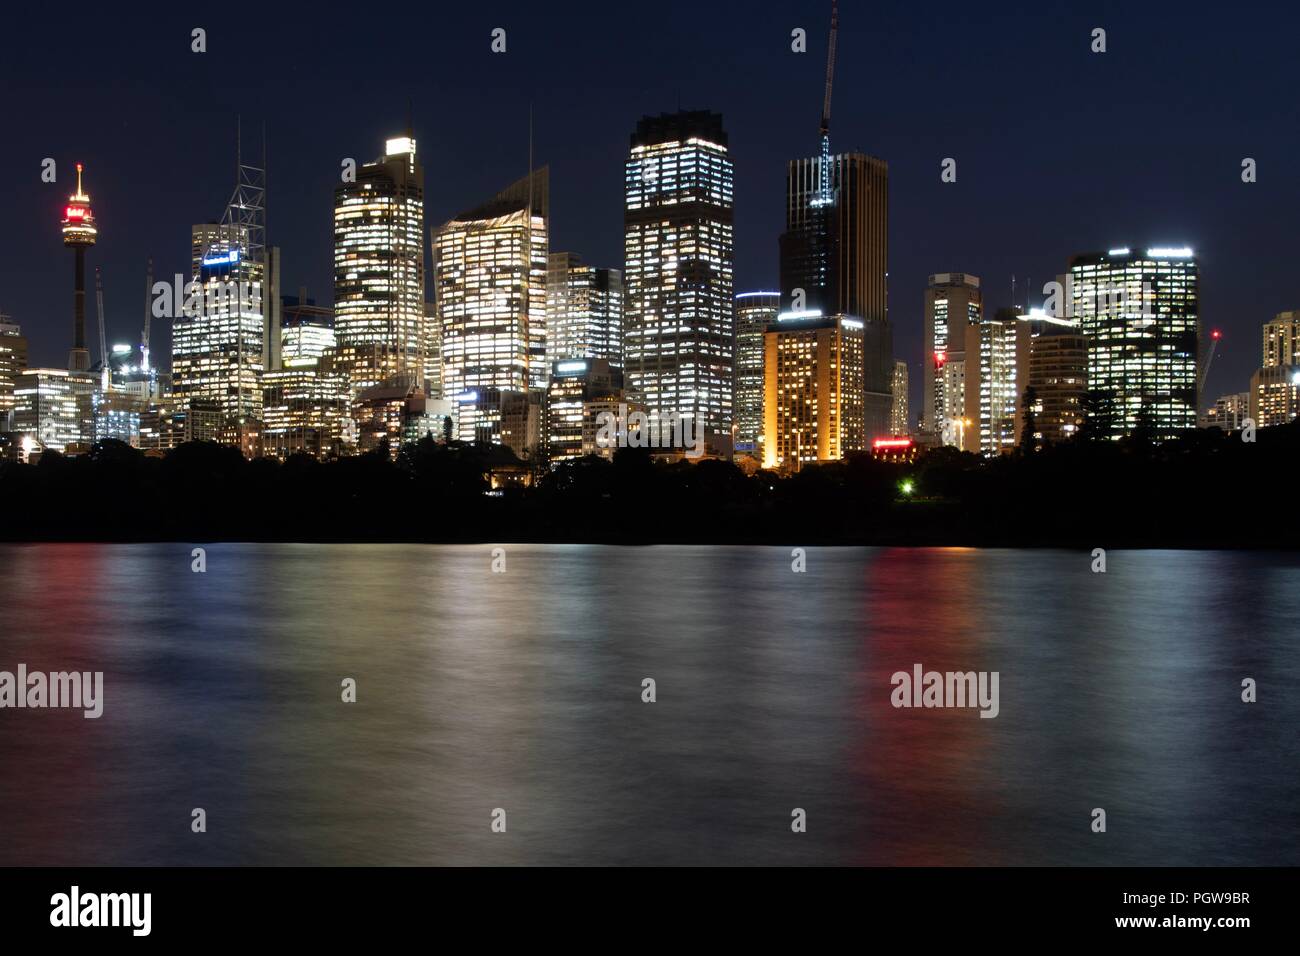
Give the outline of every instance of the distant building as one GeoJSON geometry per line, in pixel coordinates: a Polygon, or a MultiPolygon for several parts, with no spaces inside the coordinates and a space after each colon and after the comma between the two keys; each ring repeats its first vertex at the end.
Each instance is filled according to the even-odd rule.
{"type": "Polygon", "coordinates": [[[765,334],[764,467],[797,472],[803,465],[838,460],[867,447],[864,431],[861,365],[863,358],[863,321],[849,316],[815,316],[786,315],[765,334]]]}
{"type": "Polygon", "coordinates": [[[1022,398],[1028,381],[1031,329],[1015,310],[1003,309],[992,319],[968,326],[965,335],[964,387],[964,417],[956,428],[957,442],[945,441],[967,450],[990,456],[1012,451],[1018,443],[1023,422],[1022,398]]]}
{"type": "Polygon", "coordinates": [[[281,337],[280,360],[284,363],[297,362],[301,360],[318,360],[336,348],[333,311],[330,307],[316,305],[315,301],[307,297],[306,289],[302,288],[296,296],[281,296],[281,337]]]}
{"type": "Polygon", "coordinates": [[[1260,368],[1251,378],[1249,394],[1249,418],[1260,428],[1286,424],[1295,419],[1300,411],[1300,365],[1277,365],[1260,368]]]}
{"type": "Polygon", "coordinates": [[[604,359],[568,359],[554,362],[546,406],[546,431],[549,459],[553,463],[580,457],[584,454],[583,443],[587,422],[587,409],[591,403],[601,400],[621,400],[623,396],[623,371],[604,359]]]}
{"type": "Polygon", "coordinates": [[[642,118],[633,133],[625,166],[624,217],[626,317],[625,326],[625,364],[628,388],[639,393],[651,413],[684,415],[703,428],[706,444],[716,448],[722,441],[730,448],[733,417],[733,274],[734,264],[733,191],[734,169],[721,116],[704,110],[642,118]]]}
{"type": "Polygon", "coordinates": [[[334,366],[331,348],[318,358],[302,356],[286,358],[281,368],[264,373],[262,448],[265,455],[283,460],[294,454],[303,453],[319,458],[338,456],[344,452],[345,423],[352,415],[352,405],[349,378],[334,366]]]}
{"type": "Polygon", "coordinates": [[[1217,428],[1224,432],[1233,432],[1241,429],[1250,414],[1251,391],[1220,396],[1216,401],[1215,405],[1206,412],[1200,423],[1202,428],[1217,428]]]}
{"type": "Polygon", "coordinates": [[[762,459],[764,380],[764,338],[768,327],[776,323],[780,308],[780,292],[758,292],[738,293],[735,298],[735,384],[734,389],[735,453],[762,459]]]}
{"type": "MultiPolygon", "coordinates": [[[[453,401],[478,389],[522,391],[545,388],[549,371],[546,361],[549,175],[545,166],[507,187],[483,204],[460,213],[433,231],[435,302],[441,331],[442,392],[453,401]]],[[[468,426],[478,432],[478,424],[468,426]]]]}
{"type": "Polygon", "coordinates": [[[409,133],[386,140],[384,155],[355,169],[355,181],[339,183],[334,189],[334,329],[337,342],[338,368],[348,377],[353,401],[359,400],[361,391],[383,384],[398,388],[423,386],[429,335],[425,317],[424,178],[415,140],[409,133]]]}
{"type": "Polygon", "coordinates": [[[922,430],[936,433],[941,439],[951,421],[963,419],[965,397],[963,391],[966,331],[969,327],[982,321],[983,303],[979,277],[964,273],[938,273],[930,276],[925,293],[923,332],[924,345],[922,430]],[[951,377],[944,373],[953,365],[951,377]]]}
{"type": "Polygon", "coordinates": [[[782,309],[795,312],[818,311],[825,315],[847,315],[864,321],[864,426],[868,440],[889,434],[894,366],[892,330],[888,320],[888,164],[881,159],[857,152],[797,159],[787,163],[786,230],[779,239],[782,309]]]}
{"type": "Polygon", "coordinates": [[[1274,319],[1263,325],[1263,367],[1273,367],[1285,365],[1300,365],[1300,311],[1285,311],[1277,314],[1274,319]]]}
{"type": "Polygon", "coordinates": [[[20,326],[10,323],[7,316],[0,314],[0,431],[11,430],[10,418],[15,406],[14,386],[17,376],[28,367],[28,340],[22,335],[20,326]]]}
{"type": "Polygon", "coordinates": [[[530,460],[545,452],[543,437],[542,406],[542,392],[480,387],[461,394],[454,399],[458,441],[479,442],[503,445],[521,459],[530,460]]]}
{"type": "Polygon", "coordinates": [[[217,403],[198,400],[187,403],[172,399],[151,405],[140,413],[140,447],[148,453],[162,454],[184,443],[196,441],[217,441],[224,414],[217,403]]]}
{"type": "Polygon", "coordinates": [[[1077,321],[1079,331],[1089,337],[1088,384],[1091,400],[1089,414],[1100,416],[1099,429],[1112,439],[1130,435],[1144,422],[1155,439],[1169,439],[1196,427],[1201,363],[1199,348],[1199,269],[1190,248],[1153,248],[1142,251],[1125,248],[1073,257],[1070,263],[1067,316],[1077,321]]]}
{"type": "Polygon", "coordinates": [[[909,398],[909,380],[907,363],[902,361],[895,361],[892,387],[893,401],[890,420],[892,436],[905,436],[910,433],[909,398]]]}
{"type": "Polygon", "coordinates": [[[550,362],[572,359],[602,359],[619,368],[623,367],[623,342],[624,296],[621,271],[584,265],[576,253],[554,252],[549,255],[546,297],[547,352],[550,362]]]}
{"type": "Polygon", "coordinates": [[[1031,338],[1029,353],[1028,386],[1034,390],[1035,436],[1045,443],[1059,443],[1076,436],[1084,421],[1084,403],[1087,390],[1087,340],[1085,336],[1068,332],[1051,334],[1045,332],[1031,338]]]}
{"type": "Polygon", "coordinates": [[[91,374],[52,368],[30,368],[15,376],[13,418],[14,432],[29,435],[37,442],[40,450],[53,450],[63,453],[72,453],[87,449],[93,441],[93,412],[91,403],[96,381],[91,374]]]}

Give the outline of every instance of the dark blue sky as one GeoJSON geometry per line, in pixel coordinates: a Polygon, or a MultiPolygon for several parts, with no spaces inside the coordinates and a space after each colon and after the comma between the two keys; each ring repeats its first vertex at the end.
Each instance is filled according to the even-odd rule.
{"type": "MultiPolygon", "coordinates": [[[[255,5],[235,23],[232,4],[170,5],[152,13],[119,5],[37,4],[5,13],[0,31],[0,176],[7,185],[0,241],[0,309],[22,325],[33,342],[33,363],[63,365],[71,333],[71,256],[61,246],[57,222],[77,161],[84,161],[102,237],[87,261],[104,269],[110,340],[137,340],[146,256],[161,276],[188,269],[190,224],[219,217],[233,185],[235,115],[242,112],[248,137],[265,121],[270,142],[270,240],[283,248],[286,292],[304,283],[318,300],[330,300],[332,190],[344,156],[368,162],[405,123],[409,97],[426,172],[429,225],[495,192],[527,169],[527,109],[535,107],[537,161],[552,165],[552,248],[577,251],[594,264],[622,267],[622,165],[630,133],[640,115],[689,106],[723,113],[736,167],[737,291],[775,287],[786,160],[816,150],[829,0],[669,0],[586,3],[255,5]],[[60,161],[58,185],[40,183],[40,162],[47,155],[60,161]],[[808,29],[809,53],[790,53],[790,30],[808,29]],[[190,53],[190,29],[208,31],[208,53],[190,53]],[[507,29],[508,53],[489,52],[490,31],[507,29]]],[[[1260,359],[1260,324],[1279,310],[1300,307],[1295,42],[1300,15],[1278,4],[843,2],[832,126],[833,149],[864,149],[890,162],[890,304],[898,357],[909,361],[915,398],[921,363],[921,308],[927,274],[962,270],[982,276],[989,306],[1009,304],[1012,274],[1040,285],[1063,270],[1071,253],[1123,245],[1191,245],[1201,258],[1204,321],[1225,331],[1206,395],[1241,390],[1260,359]],[[1258,160],[1259,182],[1242,184],[1239,163],[1247,155],[1258,160]],[[939,181],[944,156],[958,159],[958,183],[939,181]],[[1090,53],[1090,31],[1108,30],[1108,53],[1090,53]]],[[[155,353],[168,354],[168,329],[155,328],[155,353]]],[[[88,317],[96,357],[93,298],[88,317]]]]}

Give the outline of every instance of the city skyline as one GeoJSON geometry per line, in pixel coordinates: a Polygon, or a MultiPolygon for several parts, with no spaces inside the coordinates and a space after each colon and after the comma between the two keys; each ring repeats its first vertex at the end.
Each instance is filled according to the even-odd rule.
{"type": "MultiPolygon", "coordinates": [[[[1023,95],[1051,108],[972,110],[966,120],[932,131],[922,99],[944,85],[899,54],[920,28],[895,9],[876,15],[846,3],[840,11],[841,56],[836,75],[834,151],[862,150],[891,164],[890,315],[896,356],[909,364],[913,408],[921,408],[921,292],[928,274],[960,270],[983,276],[988,308],[1010,304],[1010,275],[1035,292],[1062,270],[1069,257],[1125,241],[1192,245],[1204,269],[1204,322],[1225,332],[1200,405],[1243,389],[1258,364],[1258,329],[1275,315],[1299,304],[1285,267],[1284,223],[1295,201],[1281,190],[1285,131],[1262,144],[1258,133],[1203,144],[1162,118],[1134,156],[1106,154],[1103,136],[1083,137],[1068,165],[1048,149],[1005,150],[994,134],[1024,135],[1037,117],[1046,132],[1136,124],[1141,105],[1174,92],[1211,115],[1231,100],[1244,117],[1264,108],[1247,96],[1269,58],[1258,57],[1244,77],[1227,50],[1212,82],[1180,68],[1175,90],[1167,32],[1195,29],[1199,14],[1155,32],[1152,15],[1117,11],[1093,17],[1110,31],[1105,55],[1087,49],[1092,20],[1029,13],[1012,31],[1027,49],[1069,63],[1074,93],[1111,97],[1107,113],[1088,112],[1058,89],[1023,95]],[[1240,161],[1249,155],[1259,160],[1259,182],[1241,183],[1240,161]],[[940,182],[940,159],[958,159],[958,182],[940,182]],[[1257,238],[1253,258],[1239,247],[1242,233],[1257,238]],[[904,82],[881,85],[873,79],[887,69],[904,82]]],[[[411,121],[427,163],[427,228],[528,170],[528,102],[534,98],[536,162],[553,166],[553,248],[571,249],[593,264],[619,267],[619,183],[626,128],[639,117],[694,106],[722,113],[736,163],[736,292],[777,287],[784,166],[811,151],[825,56],[826,4],[818,2],[775,11],[764,26],[739,24],[728,9],[706,12],[696,37],[674,42],[655,73],[662,85],[630,92],[626,80],[664,38],[655,30],[615,45],[625,65],[593,94],[602,105],[576,125],[544,93],[574,81],[564,53],[590,32],[577,20],[556,50],[556,74],[521,98],[505,92],[539,60],[538,37],[555,39],[553,27],[518,13],[503,17],[510,44],[507,54],[490,53],[490,28],[453,16],[449,32],[459,39],[435,80],[399,76],[388,105],[339,115],[373,117],[356,123],[334,119],[332,147],[273,104],[264,117],[243,113],[249,139],[266,123],[269,144],[268,243],[284,249],[284,288],[306,287],[323,302],[330,275],[329,195],[343,157],[367,162],[373,146],[411,121]],[[718,49],[724,60],[697,65],[691,58],[708,38],[736,40],[746,51],[746,84],[726,75],[730,47],[718,49]],[[473,109],[446,93],[424,96],[432,84],[447,90],[457,67],[474,77],[473,109]],[[807,30],[807,54],[791,53],[789,28],[807,30]]],[[[17,146],[0,159],[11,179],[33,183],[15,197],[15,229],[0,238],[8,273],[0,288],[0,310],[24,329],[34,365],[60,366],[67,347],[66,272],[48,210],[71,192],[72,163],[83,161],[103,233],[87,264],[103,268],[110,341],[133,341],[139,327],[139,289],[149,256],[159,277],[179,270],[190,226],[219,216],[232,179],[235,116],[247,102],[218,90],[190,105],[202,113],[201,136],[183,136],[169,148],[175,160],[141,176],[154,140],[135,127],[165,95],[152,90],[137,103],[108,110],[122,132],[90,109],[96,99],[58,85],[42,89],[43,112],[15,95],[17,146]],[[58,159],[58,184],[40,184],[40,159],[58,159]]],[[[271,70],[264,88],[314,115],[346,104],[353,94],[327,87],[299,95],[306,63],[271,70]]],[[[210,27],[209,53],[190,54],[187,31],[164,19],[150,27],[159,37],[174,33],[178,71],[212,76],[229,57],[232,38],[210,27]]],[[[974,68],[961,89],[1015,99],[986,67],[974,68]]],[[[1013,43],[993,22],[967,29],[987,55],[1013,43]]],[[[168,354],[167,330],[155,328],[155,356],[168,354]]],[[[268,44],[288,29],[273,17],[268,44]]],[[[36,51],[13,51],[18,66],[36,51]]]]}

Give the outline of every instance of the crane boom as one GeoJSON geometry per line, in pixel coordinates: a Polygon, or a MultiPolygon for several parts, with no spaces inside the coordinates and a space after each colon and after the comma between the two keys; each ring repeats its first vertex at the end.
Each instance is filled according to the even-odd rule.
{"type": "Polygon", "coordinates": [[[96,296],[98,316],[101,362],[101,385],[103,390],[107,392],[110,382],[110,366],[107,347],[103,300],[102,276],[101,269],[96,266],[96,296]]]}
{"type": "Polygon", "coordinates": [[[152,259],[151,256],[148,260],[145,294],[144,322],[142,331],[141,346],[142,367],[146,373],[150,370],[150,331],[152,287],[153,283],[152,259]]]}
{"type": "Polygon", "coordinates": [[[830,119],[838,21],[837,10],[837,0],[833,0],[831,24],[829,39],[825,89],[820,131],[823,138],[828,137],[830,119]]]}

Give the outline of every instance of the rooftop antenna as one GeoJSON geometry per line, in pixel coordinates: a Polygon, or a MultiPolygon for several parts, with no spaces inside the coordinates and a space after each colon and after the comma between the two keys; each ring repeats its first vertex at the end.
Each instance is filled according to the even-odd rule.
{"type": "Polygon", "coordinates": [[[150,372],[150,332],[152,305],[153,267],[152,258],[148,257],[145,292],[144,320],[141,338],[142,367],[145,372],[150,372]]]}

